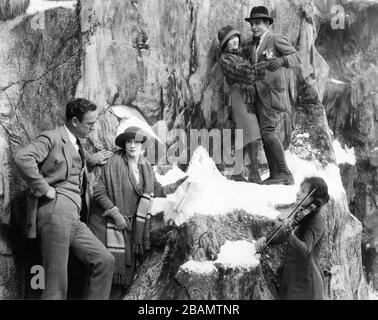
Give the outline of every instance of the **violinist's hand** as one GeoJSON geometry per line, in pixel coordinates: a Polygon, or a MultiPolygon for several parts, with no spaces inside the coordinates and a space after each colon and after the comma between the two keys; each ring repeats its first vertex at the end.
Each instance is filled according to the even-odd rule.
{"type": "Polygon", "coordinates": [[[286,219],[283,224],[281,229],[285,232],[289,231],[289,228],[290,230],[293,223],[293,219],[286,219]]]}
{"type": "Polygon", "coordinates": [[[303,219],[306,214],[304,211],[301,210],[296,213],[294,218],[293,221],[295,225],[298,225],[301,220],[303,219]]]}
{"type": "Polygon", "coordinates": [[[260,253],[262,251],[265,246],[266,241],[266,237],[262,237],[257,240],[256,239],[255,247],[256,253],[260,253]]]}

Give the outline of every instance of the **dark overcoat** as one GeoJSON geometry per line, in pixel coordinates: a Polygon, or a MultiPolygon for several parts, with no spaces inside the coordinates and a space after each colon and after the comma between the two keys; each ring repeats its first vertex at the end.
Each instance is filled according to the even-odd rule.
{"type": "Polygon", "coordinates": [[[303,219],[292,236],[288,236],[283,232],[279,233],[278,236],[273,239],[272,244],[278,244],[287,241],[286,253],[280,269],[280,279],[279,298],[283,300],[324,300],[324,282],[323,273],[319,261],[322,245],[326,227],[324,219],[320,212],[314,212],[303,219]]]}

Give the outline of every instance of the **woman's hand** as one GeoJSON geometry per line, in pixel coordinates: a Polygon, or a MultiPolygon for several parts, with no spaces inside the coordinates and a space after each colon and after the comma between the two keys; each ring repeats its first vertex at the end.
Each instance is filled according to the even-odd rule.
{"type": "Polygon", "coordinates": [[[259,253],[264,249],[266,241],[266,237],[262,237],[260,238],[256,241],[255,246],[256,253],[259,253]]]}
{"type": "Polygon", "coordinates": [[[175,182],[168,185],[164,187],[165,191],[165,194],[169,194],[174,193],[177,189],[183,182],[187,180],[188,176],[186,176],[184,177],[179,179],[175,182]]]}
{"type": "Polygon", "coordinates": [[[128,230],[126,231],[131,231],[131,227],[128,218],[119,213],[113,216],[114,222],[116,226],[116,227],[119,231],[128,230]]]}
{"type": "Polygon", "coordinates": [[[127,231],[131,231],[131,225],[129,219],[121,214],[118,208],[119,207],[114,206],[114,207],[104,212],[103,216],[108,216],[112,217],[116,226],[117,230],[121,231],[126,229],[127,231]]]}

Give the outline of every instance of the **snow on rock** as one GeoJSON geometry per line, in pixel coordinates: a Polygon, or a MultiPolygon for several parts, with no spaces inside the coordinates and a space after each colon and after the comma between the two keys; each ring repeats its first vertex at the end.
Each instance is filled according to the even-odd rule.
{"type": "Polygon", "coordinates": [[[164,175],[162,175],[157,172],[155,172],[155,176],[158,182],[164,186],[168,184],[172,183],[188,175],[181,170],[180,170],[177,165],[173,165],[171,169],[164,175]]]}
{"type": "Polygon", "coordinates": [[[124,119],[126,120],[122,120],[117,128],[116,135],[117,136],[122,133],[128,128],[132,127],[136,127],[141,129],[146,133],[147,133],[150,138],[153,138],[162,143],[160,139],[151,128],[146,121],[140,120],[138,117],[134,116],[129,116],[131,117],[124,119]]]}
{"type": "MultiPolygon", "coordinates": [[[[329,165],[324,169],[318,161],[304,161],[289,151],[285,151],[288,165],[294,176],[295,182],[294,186],[274,185],[260,185],[252,183],[240,182],[229,180],[219,172],[214,162],[210,157],[206,149],[201,146],[195,150],[186,174],[189,178],[178,188],[176,192],[163,199],[155,198],[152,210],[153,215],[159,212],[165,212],[165,220],[173,219],[176,224],[180,225],[190,219],[194,214],[211,215],[222,215],[238,210],[243,210],[248,213],[274,219],[281,214],[276,208],[282,206],[293,204],[300,184],[305,177],[318,176],[324,178],[328,185],[330,195],[335,198],[339,198],[345,192],[341,180],[339,169],[336,165],[329,165]]],[[[176,166],[164,176],[157,175],[157,179],[164,185],[174,181],[186,175],[176,166]]]]}
{"type": "Polygon", "coordinates": [[[234,268],[238,267],[247,268],[254,268],[261,262],[256,258],[255,241],[251,242],[245,240],[233,241],[229,241],[227,240],[224,245],[220,248],[220,252],[217,259],[214,263],[222,263],[225,267],[234,268]]]}
{"type": "Polygon", "coordinates": [[[216,265],[221,265],[225,268],[229,268],[234,269],[239,268],[250,269],[254,268],[260,264],[260,262],[255,255],[256,254],[254,242],[252,243],[248,241],[244,240],[232,241],[227,240],[224,245],[220,247],[220,252],[217,259],[214,261],[198,261],[190,260],[183,264],[180,268],[188,272],[191,272],[199,274],[210,274],[217,271],[216,265]]]}
{"type": "Polygon", "coordinates": [[[39,12],[43,12],[52,9],[56,8],[61,7],[74,10],[77,4],[77,0],[71,1],[57,1],[37,0],[30,0],[30,3],[28,8],[26,12],[27,15],[33,15],[39,12]]]}
{"type": "Polygon", "coordinates": [[[200,261],[189,260],[180,267],[182,269],[186,271],[191,272],[203,274],[210,274],[217,271],[217,270],[212,261],[206,261],[198,262],[200,261]]]}
{"type": "MultiPolygon", "coordinates": [[[[214,162],[210,157],[206,149],[201,146],[195,150],[187,171],[188,179],[179,187],[175,193],[167,196],[165,207],[170,209],[164,212],[166,219],[173,219],[177,225],[180,225],[189,219],[195,214],[210,215],[217,215],[226,214],[238,210],[243,210],[248,213],[267,217],[273,219],[277,217],[280,213],[275,209],[275,205],[280,204],[288,204],[294,202],[295,198],[295,189],[290,186],[264,186],[250,183],[230,181],[219,172],[214,162]]],[[[161,208],[161,202],[156,200],[152,209],[152,214],[159,212],[157,205],[161,208]]]]}
{"type": "Polygon", "coordinates": [[[356,159],[353,147],[349,149],[346,147],[345,149],[343,148],[338,140],[334,140],[333,145],[334,150],[336,158],[337,164],[348,163],[352,165],[356,165],[356,159]]]}
{"type": "Polygon", "coordinates": [[[335,79],[331,79],[330,81],[335,84],[348,85],[349,85],[349,84],[339,80],[335,79]]]}
{"type": "Polygon", "coordinates": [[[324,168],[318,160],[312,161],[301,160],[298,156],[287,150],[285,153],[286,161],[287,159],[288,166],[294,177],[295,183],[295,192],[297,192],[300,184],[305,178],[314,176],[318,176],[324,179],[328,186],[328,190],[329,194],[332,198],[338,199],[344,195],[345,191],[342,182],[339,168],[337,165],[331,164],[328,165],[324,168]]]}

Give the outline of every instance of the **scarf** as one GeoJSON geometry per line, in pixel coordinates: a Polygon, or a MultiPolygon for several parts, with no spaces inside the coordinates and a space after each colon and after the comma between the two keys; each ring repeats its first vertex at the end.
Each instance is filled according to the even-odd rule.
{"type": "Polygon", "coordinates": [[[233,85],[238,85],[242,89],[244,98],[244,102],[247,106],[248,113],[255,113],[255,107],[254,107],[256,95],[254,84],[256,80],[256,76],[255,71],[249,61],[244,55],[242,49],[237,49],[235,50],[226,50],[221,56],[220,62],[222,66],[226,79],[227,84],[231,87],[233,85]]]}
{"type": "MultiPolygon", "coordinates": [[[[138,161],[138,167],[142,175],[143,180],[138,183],[128,164],[126,156],[123,152],[121,155],[123,161],[123,165],[126,166],[129,180],[135,191],[140,198],[137,209],[136,216],[124,216],[125,208],[119,208],[124,217],[129,219],[130,225],[133,227],[131,232],[125,230],[121,231],[117,230],[112,218],[107,218],[106,231],[106,247],[111,251],[115,258],[115,269],[112,283],[124,286],[131,282],[133,273],[135,262],[142,260],[150,248],[150,242],[149,238],[151,215],[151,211],[153,198],[154,184],[154,174],[151,166],[147,160],[141,156],[138,161]]],[[[123,187],[117,185],[123,181],[119,182],[106,187],[111,189],[110,193],[115,194],[118,198],[123,196],[119,192],[123,187]],[[115,188],[120,189],[115,193],[115,188]]],[[[119,179],[122,175],[121,172],[110,172],[109,175],[119,179]]],[[[109,215],[108,209],[102,215],[109,215]]],[[[118,166],[113,167],[119,170],[123,170],[118,166]]]]}

